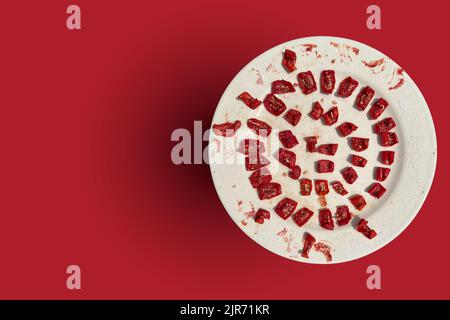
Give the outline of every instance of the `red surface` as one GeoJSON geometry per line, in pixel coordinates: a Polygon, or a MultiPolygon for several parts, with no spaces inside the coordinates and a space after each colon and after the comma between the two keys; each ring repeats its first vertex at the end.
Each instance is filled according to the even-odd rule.
{"type": "Polygon", "coordinates": [[[1,203],[0,239],[1,243],[0,298],[137,298],[141,299],[250,298],[260,299],[349,298],[363,299],[396,298],[450,298],[450,261],[447,257],[449,215],[447,209],[448,175],[442,171],[450,159],[447,137],[450,133],[447,83],[449,42],[445,26],[449,5],[437,2],[423,6],[411,2],[377,1],[382,9],[382,31],[370,31],[365,27],[367,1],[351,1],[343,8],[340,2],[291,2],[287,13],[275,5],[258,1],[167,1],[92,1],[76,1],[82,8],[82,32],[67,31],[65,24],[67,1],[10,2],[3,4],[0,22],[2,36],[1,67],[1,203]],[[201,120],[208,127],[219,98],[233,76],[249,61],[270,47],[292,39],[312,35],[336,35],[361,41],[382,51],[400,64],[420,87],[433,113],[439,142],[439,161],[434,184],[422,210],[407,231],[382,250],[355,262],[326,266],[299,264],[274,255],[247,238],[231,220],[218,200],[207,165],[175,166],[170,160],[172,130],[182,127],[193,130],[193,120],[201,120]],[[79,264],[82,270],[82,291],[67,291],[65,269],[70,264],[79,264]],[[366,288],[366,267],[371,264],[380,265],[382,272],[382,291],[371,291],[366,288]],[[424,238],[432,240],[423,257],[424,238]]]}

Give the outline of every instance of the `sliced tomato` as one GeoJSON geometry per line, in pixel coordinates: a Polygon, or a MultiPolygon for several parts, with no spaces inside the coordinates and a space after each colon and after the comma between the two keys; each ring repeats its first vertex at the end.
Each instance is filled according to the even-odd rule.
{"type": "Polygon", "coordinates": [[[327,230],[333,230],[334,228],[334,223],[332,217],[332,212],[328,209],[324,208],[326,209],[323,209],[319,210],[319,223],[321,227],[327,230]]]}
{"type": "Polygon", "coordinates": [[[295,210],[297,206],[297,202],[296,201],[289,198],[284,198],[277,204],[274,210],[281,218],[285,220],[290,217],[295,210]]]}
{"type": "Polygon", "coordinates": [[[282,189],[280,184],[275,182],[269,182],[258,187],[257,190],[258,196],[260,200],[264,200],[273,198],[281,194],[282,193],[282,189]]]}
{"type": "Polygon", "coordinates": [[[357,180],[358,176],[355,170],[352,167],[348,167],[344,169],[341,172],[344,179],[347,183],[352,184],[357,180]]]}
{"type": "Polygon", "coordinates": [[[256,109],[257,107],[261,105],[262,101],[259,100],[253,97],[247,92],[243,92],[237,97],[241,100],[250,108],[252,109],[256,109]]]}
{"type": "Polygon", "coordinates": [[[241,126],[241,123],[238,119],[237,121],[231,122],[227,122],[220,124],[214,124],[212,127],[215,134],[220,136],[229,137],[234,136],[237,131],[241,126]]]}
{"type": "Polygon", "coordinates": [[[307,151],[310,152],[316,152],[317,150],[316,146],[317,142],[317,137],[313,136],[311,137],[307,137],[305,138],[307,147],[307,151]]]}
{"type": "Polygon", "coordinates": [[[277,98],[274,94],[271,93],[267,95],[266,96],[263,103],[267,111],[276,116],[278,116],[282,114],[286,109],[286,105],[285,104],[281,99],[277,98]]]}
{"type": "Polygon", "coordinates": [[[322,180],[318,179],[316,180],[315,181],[315,188],[317,195],[325,195],[329,193],[328,182],[327,180],[322,180]]]}
{"type": "Polygon", "coordinates": [[[299,86],[302,92],[307,95],[317,90],[317,88],[315,80],[313,75],[311,71],[306,71],[308,72],[303,72],[299,73],[297,77],[299,86]]]}
{"type": "Polygon", "coordinates": [[[280,131],[279,134],[279,139],[282,144],[284,147],[289,149],[294,147],[295,146],[299,143],[297,139],[291,130],[287,130],[283,131],[280,131]]]}
{"type": "Polygon", "coordinates": [[[336,215],[337,223],[340,226],[347,225],[350,221],[352,217],[352,215],[349,210],[348,206],[344,205],[342,206],[337,207],[336,215]]]}
{"type": "Polygon", "coordinates": [[[376,231],[375,231],[368,226],[368,221],[364,219],[360,219],[360,220],[356,228],[358,232],[362,233],[365,237],[369,239],[373,239],[377,235],[376,231]]]}
{"type": "Polygon", "coordinates": [[[301,112],[295,109],[289,109],[284,116],[284,119],[293,126],[296,126],[299,122],[301,118],[302,115],[301,112]]]}
{"type": "Polygon", "coordinates": [[[305,258],[309,258],[309,253],[311,249],[316,241],[316,240],[312,235],[307,232],[305,232],[304,237],[304,243],[302,251],[301,256],[305,258]]]}
{"type": "Polygon", "coordinates": [[[312,109],[309,115],[312,119],[316,120],[320,119],[324,111],[321,105],[321,104],[317,101],[313,103],[312,109]]]}
{"type": "Polygon", "coordinates": [[[337,107],[332,107],[331,109],[322,115],[322,119],[323,118],[326,125],[330,126],[334,124],[338,121],[339,116],[339,112],[337,107]]]}
{"type": "Polygon", "coordinates": [[[358,85],[358,81],[349,76],[343,80],[341,82],[338,89],[338,96],[343,97],[349,97],[354,91],[358,85]]]}
{"type": "Polygon", "coordinates": [[[386,132],[380,134],[381,145],[385,147],[389,147],[399,143],[399,140],[397,134],[394,132],[386,132]]]}
{"type": "Polygon", "coordinates": [[[296,65],[295,67],[297,57],[295,52],[288,49],[285,49],[283,57],[282,64],[286,70],[286,71],[291,72],[295,71],[296,69],[296,65]]]}
{"type": "Polygon", "coordinates": [[[380,167],[376,167],[375,170],[375,180],[382,182],[383,181],[387,178],[391,170],[392,169],[380,167]]]}
{"type": "Polygon", "coordinates": [[[374,96],[375,92],[371,87],[367,86],[361,90],[356,99],[356,108],[362,111],[364,111],[367,107],[370,102],[374,96]]]}
{"type": "Polygon", "coordinates": [[[367,160],[364,158],[360,156],[356,155],[352,155],[351,157],[351,161],[354,166],[361,167],[365,167],[367,163],[367,160]]]}
{"type": "Polygon", "coordinates": [[[342,136],[345,137],[347,136],[358,129],[358,125],[357,127],[355,124],[348,122],[343,122],[342,124],[337,127],[337,129],[342,136]]]}
{"type": "Polygon", "coordinates": [[[352,137],[351,140],[351,144],[354,151],[360,152],[366,150],[369,146],[369,139],[365,138],[356,137],[352,137]]]}
{"type": "Polygon", "coordinates": [[[294,222],[300,227],[301,227],[307,223],[313,215],[313,211],[305,207],[303,207],[296,212],[293,217],[294,222]]]}
{"type": "Polygon", "coordinates": [[[260,136],[265,137],[269,136],[271,134],[272,128],[270,125],[263,121],[259,120],[255,118],[251,118],[247,120],[247,125],[249,129],[250,129],[256,134],[260,136]]]}
{"type": "Polygon", "coordinates": [[[334,162],[329,160],[318,160],[317,163],[316,168],[318,173],[329,173],[334,171],[334,162]]]}
{"type": "Polygon", "coordinates": [[[300,191],[301,195],[305,196],[309,196],[311,194],[312,188],[312,180],[305,178],[300,180],[300,191]]]}
{"type": "Polygon", "coordinates": [[[336,80],[335,79],[335,71],[333,70],[323,70],[321,73],[320,80],[321,90],[323,93],[330,94],[333,92],[335,85],[336,80]]]}
{"type": "Polygon", "coordinates": [[[367,191],[370,194],[374,197],[378,199],[382,197],[387,190],[379,183],[377,182],[371,185],[367,191]]]}
{"type": "Polygon", "coordinates": [[[350,201],[357,210],[361,211],[367,204],[363,196],[361,195],[355,195],[350,198],[350,201]]]}
{"type": "Polygon", "coordinates": [[[288,175],[291,179],[297,180],[300,177],[301,173],[301,167],[297,165],[294,168],[289,170],[288,175]]]}
{"type": "Polygon", "coordinates": [[[249,177],[250,182],[253,188],[257,188],[260,186],[270,182],[272,180],[272,176],[270,172],[267,168],[263,167],[253,172],[249,177]]]}
{"type": "Polygon", "coordinates": [[[346,191],[342,183],[338,181],[335,181],[331,183],[332,188],[336,191],[335,192],[341,195],[345,195],[348,194],[348,193],[347,189],[346,191]]]}
{"type": "Polygon", "coordinates": [[[386,118],[378,122],[373,126],[374,130],[375,133],[379,134],[387,132],[396,127],[396,123],[394,119],[391,117],[387,118],[386,118]]]}
{"type": "Polygon", "coordinates": [[[388,107],[389,103],[385,100],[383,98],[379,98],[372,106],[369,112],[370,115],[372,119],[377,119],[385,110],[388,107]]]}
{"type": "Polygon", "coordinates": [[[296,163],[296,154],[293,152],[283,148],[280,148],[278,154],[278,159],[280,163],[286,166],[291,169],[292,169],[295,167],[296,163]]]}
{"type": "Polygon", "coordinates": [[[393,151],[381,151],[379,155],[379,158],[382,164],[389,165],[390,165],[394,162],[395,156],[395,152],[393,151]]]}
{"type": "Polygon", "coordinates": [[[286,93],[295,92],[295,88],[291,82],[284,80],[276,80],[272,82],[271,87],[271,92],[274,94],[282,94],[286,93]]]}
{"type": "Polygon", "coordinates": [[[322,144],[324,145],[320,145],[317,149],[318,152],[322,154],[329,155],[335,155],[338,149],[338,144],[322,144]]]}

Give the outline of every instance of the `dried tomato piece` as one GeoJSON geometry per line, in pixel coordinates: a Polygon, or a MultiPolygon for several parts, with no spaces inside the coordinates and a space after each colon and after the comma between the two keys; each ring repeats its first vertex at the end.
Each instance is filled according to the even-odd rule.
{"type": "Polygon", "coordinates": [[[351,162],[354,166],[361,167],[365,167],[367,163],[367,160],[364,158],[360,156],[356,155],[352,155],[351,158],[351,162]]]}
{"type": "Polygon", "coordinates": [[[350,201],[357,210],[361,211],[366,205],[367,204],[363,196],[359,195],[355,195],[350,198],[350,201]]]}
{"type": "Polygon", "coordinates": [[[294,222],[300,227],[301,227],[307,223],[313,215],[313,211],[305,207],[303,207],[297,211],[293,217],[294,222]]]}
{"type": "Polygon", "coordinates": [[[317,137],[313,136],[311,137],[307,137],[305,138],[307,147],[307,151],[310,152],[315,152],[317,151],[316,147],[317,141],[317,137]]]}
{"type": "Polygon", "coordinates": [[[280,148],[278,154],[278,159],[280,163],[286,166],[291,169],[292,169],[295,167],[296,161],[296,154],[293,152],[283,148],[280,148]]]}
{"type": "Polygon", "coordinates": [[[367,191],[367,192],[373,196],[378,199],[382,197],[385,192],[387,191],[381,184],[377,182],[372,184],[367,191]]]}
{"type": "Polygon", "coordinates": [[[294,126],[296,126],[299,122],[301,118],[302,115],[301,112],[295,109],[289,109],[284,116],[284,119],[289,123],[294,126]]]}
{"type": "Polygon", "coordinates": [[[337,194],[344,195],[348,194],[348,191],[346,190],[345,189],[341,182],[337,181],[335,181],[331,183],[331,185],[337,194]]]}
{"type": "Polygon", "coordinates": [[[292,83],[288,81],[284,80],[276,80],[272,82],[271,87],[271,92],[274,94],[282,94],[291,92],[295,92],[295,89],[292,83]]]}
{"type": "Polygon", "coordinates": [[[309,196],[311,194],[312,186],[312,181],[309,179],[305,178],[300,180],[300,191],[301,195],[305,196],[309,196]]]}
{"type": "Polygon", "coordinates": [[[214,124],[212,127],[215,134],[220,136],[229,137],[234,136],[237,131],[241,126],[241,123],[238,119],[237,121],[231,122],[227,122],[220,124],[214,124]]]}
{"type": "Polygon", "coordinates": [[[317,149],[318,152],[322,154],[329,155],[335,155],[335,152],[336,154],[338,148],[338,144],[322,144],[324,145],[320,145],[317,149]]]}
{"type": "Polygon", "coordinates": [[[254,171],[264,167],[271,163],[270,162],[268,159],[261,155],[257,155],[255,156],[249,156],[245,158],[245,167],[247,171],[254,171]]]}
{"type": "Polygon", "coordinates": [[[343,97],[349,97],[354,91],[358,85],[358,81],[349,76],[343,80],[341,82],[338,89],[338,96],[343,97]]]}
{"type": "Polygon", "coordinates": [[[316,241],[316,240],[312,235],[307,232],[305,232],[304,237],[304,243],[302,251],[301,256],[305,258],[309,258],[309,253],[311,249],[316,241]]]}
{"type": "Polygon", "coordinates": [[[381,144],[381,145],[385,147],[389,147],[399,143],[399,140],[397,134],[394,132],[387,132],[380,134],[381,144]]]}
{"type": "Polygon", "coordinates": [[[276,116],[280,115],[286,110],[286,106],[283,101],[276,97],[274,94],[271,93],[267,95],[266,96],[264,100],[264,105],[267,111],[276,116]]]}
{"type": "Polygon", "coordinates": [[[249,156],[245,158],[245,167],[247,171],[253,171],[259,169],[268,165],[269,163],[270,165],[270,161],[262,155],[259,155],[255,156],[249,156]]]}
{"type": "Polygon", "coordinates": [[[382,181],[386,180],[386,179],[391,171],[392,170],[388,168],[376,167],[375,170],[375,180],[382,182],[382,181]]]}
{"type": "Polygon", "coordinates": [[[288,49],[285,49],[285,51],[283,57],[282,63],[287,72],[292,72],[296,70],[296,65],[295,67],[297,57],[295,52],[288,49]]]}
{"type": "Polygon", "coordinates": [[[345,206],[341,206],[337,207],[336,215],[337,223],[340,226],[347,225],[350,221],[352,217],[352,215],[349,210],[348,206],[344,205],[345,206]]]}
{"type": "Polygon", "coordinates": [[[249,155],[251,154],[256,155],[265,152],[265,146],[263,142],[256,139],[245,139],[240,141],[240,144],[238,150],[241,153],[245,155],[249,155]]]}
{"type": "Polygon", "coordinates": [[[329,193],[328,182],[327,180],[315,180],[315,188],[317,195],[325,195],[329,193]]]}
{"type": "Polygon", "coordinates": [[[318,173],[329,173],[334,171],[334,162],[329,160],[319,160],[318,159],[316,168],[318,173]]]}
{"type": "Polygon", "coordinates": [[[342,124],[337,127],[337,129],[342,136],[345,137],[347,136],[358,129],[358,125],[357,127],[355,124],[348,122],[343,122],[342,124]]]}
{"type": "Polygon", "coordinates": [[[365,138],[353,137],[351,139],[352,149],[358,152],[359,152],[363,151],[367,149],[369,145],[369,139],[365,138]]]}
{"type": "Polygon", "coordinates": [[[329,94],[333,92],[335,85],[336,80],[335,79],[335,71],[333,70],[324,70],[321,72],[320,81],[321,91],[324,93],[329,94]]]}
{"type": "Polygon", "coordinates": [[[347,183],[352,184],[355,182],[358,177],[358,176],[355,170],[351,167],[348,167],[344,169],[341,172],[344,179],[347,183]]]}
{"type": "Polygon", "coordinates": [[[374,96],[375,92],[373,89],[368,86],[366,86],[361,90],[356,99],[356,106],[358,110],[364,111],[367,107],[370,102],[374,96]]]}
{"type": "Polygon", "coordinates": [[[297,77],[300,88],[304,94],[309,94],[317,90],[317,88],[315,80],[313,75],[311,71],[306,71],[308,72],[303,72],[299,73],[297,77]]]}
{"type": "Polygon", "coordinates": [[[277,204],[274,210],[281,218],[285,220],[290,217],[295,210],[297,206],[297,202],[296,201],[289,198],[284,198],[277,204]]]}
{"type": "Polygon", "coordinates": [[[241,100],[250,108],[252,109],[256,109],[257,107],[261,105],[262,101],[259,100],[253,97],[247,92],[243,92],[237,97],[241,100]]]}
{"type": "Polygon", "coordinates": [[[395,156],[395,152],[393,151],[381,151],[379,156],[380,162],[386,165],[391,165],[394,161],[395,156]]]}
{"type": "Polygon", "coordinates": [[[374,130],[375,133],[379,134],[387,132],[396,127],[396,123],[392,117],[390,117],[380,121],[373,126],[374,130]]]}
{"type": "Polygon", "coordinates": [[[268,169],[263,167],[253,172],[249,177],[250,182],[253,188],[257,188],[262,185],[268,183],[272,180],[272,176],[269,170],[268,169]]]}
{"type": "Polygon", "coordinates": [[[387,101],[382,98],[379,98],[372,106],[369,112],[372,119],[377,119],[384,111],[388,106],[389,104],[387,101]]]}
{"type": "Polygon", "coordinates": [[[337,107],[332,107],[331,109],[322,115],[322,119],[323,118],[326,125],[330,126],[334,124],[338,121],[339,116],[339,112],[337,107]]]}
{"type": "Polygon", "coordinates": [[[300,166],[296,165],[293,169],[289,170],[288,175],[291,178],[295,180],[296,180],[300,177],[301,173],[301,169],[300,166]]]}
{"type": "Polygon", "coordinates": [[[356,228],[357,231],[363,234],[366,238],[371,239],[372,239],[377,235],[376,231],[375,231],[368,226],[368,221],[364,219],[361,219],[358,224],[356,228]]]}
{"type": "Polygon", "coordinates": [[[270,213],[268,210],[262,209],[258,209],[256,213],[255,214],[255,222],[261,224],[265,223],[264,222],[264,220],[269,220],[270,218],[270,213]]]}
{"type": "Polygon", "coordinates": [[[286,130],[284,131],[280,131],[279,134],[279,139],[282,144],[285,148],[292,148],[298,144],[299,143],[297,139],[291,130],[286,130]]]}
{"type": "Polygon", "coordinates": [[[273,182],[269,182],[258,187],[257,190],[258,196],[260,200],[270,199],[275,197],[281,194],[282,192],[281,186],[279,183],[273,182]]]}
{"type": "Polygon", "coordinates": [[[324,111],[320,103],[316,101],[316,102],[313,103],[313,106],[311,111],[309,114],[309,115],[312,119],[316,120],[320,119],[324,111]]]}
{"type": "Polygon", "coordinates": [[[326,209],[323,209],[319,210],[319,223],[322,228],[329,230],[333,230],[334,228],[334,223],[332,218],[332,214],[330,210],[325,208],[326,209]]]}
{"type": "Polygon", "coordinates": [[[256,134],[260,136],[265,137],[269,136],[272,130],[272,128],[270,125],[263,121],[259,120],[255,118],[251,118],[247,120],[247,125],[249,129],[250,129],[256,134]]]}

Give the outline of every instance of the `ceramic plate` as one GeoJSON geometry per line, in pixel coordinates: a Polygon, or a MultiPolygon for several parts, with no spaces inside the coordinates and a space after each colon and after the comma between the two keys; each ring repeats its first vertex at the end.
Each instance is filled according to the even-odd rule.
{"type": "Polygon", "coordinates": [[[209,160],[215,188],[227,212],[243,232],[263,247],[279,255],[296,261],[310,263],[339,263],[363,257],[383,247],[404,231],[417,214],[429,191],[435,171],[437,152],[434,126],[427,104],[415,83],[401,67],[382,53],[364,44],[347,39],[331,37],[310,37],[295,40],[279,45],[263,53],[252,61],[239,72],[226,89],[216,109],[212,123],[217,124],[241,120],[242,126],[233,137],[222,137],[211,132],[209,144],[209,160]],[[245,156],[237,151],[239,143],[244,138],[259,139],[266,144],[266,156],[271,162],[268,168],[272,175],[272,180],[282,184],[282,194],[269,200],[260,200],[255,189],[251,185],[248,178],[251,173],[245,169],[244,160],[245,156]],[[277,133],[282,130],[291,130],[300,143],[291,149],[297,155],[297,163],[302,169],[301,179],[336,181],[342,182],[348,194],[344,196],[337,194],[330,185],[330,192],[325,196],[326,204],[313,191],[309,197],[300,195],[299,181],[287,176],[288,168],[277,162],[276,153],[280,145],[277,133]],[[263,104],[252,110],[236,97],[244,91],[261,100],[271,91],[271,82],[281,79],[296,83],[295,92],[275,95],[290,108],[299,110],[302,114],[301,120],[295,127],[288,123],[282,115],[277,117],[268,112],[263,104]],[[273,209],[285,196],[298,202],[297,210],[306,206],[315,213],[303,227],[297,226],[292,217],[285,220],[278,216],[273,209]],[[347,225],[338,227],[334,216],[334,231],[324,229],[319,225],[318,210],[328,207],[334,215],[337,207],[347,205],[355,218],[347,225]],[[400,142],[393,147],[383,147],[373,129],[374,123],[389,117],[394,118],[397,125],[392,131],[397,133],[400,142]],[[339,119],[335,125],[327,126],[320,120],[314,120],[308,115],[315,101],[319,101],[325,111],[336,105],[339,111],[339,119]],[[381,183],[388,191],[378,200],[367,192],[368,187],[374,184],[374,167],[390,167],[391,171],[387,179],[381,183]],[[338,152],[333,156],[307,152],[304,137],[317,136],[319,144],[338,143],[338,152]],[[308,259],[301,256],[305,232],[310,233],[319,242],[330,248],[332,260],[328,261],[323,253],[313,248],[308,259]],[[311,70],[319,90],[307,95],[303,94],[298,85],[297,73],[311,70]],[[272,125],[273,131],[268,138],[261,138],[247,127],[246,120],[254,117],[272,125]],[[322,70],[335,70],[336,85],[333,94],[320,93],[320,74],[322,70]],[[361,89],[367,85],[375,90],[375,96],[364,112],[355,108],[355,99],[361,89]],[[360,83],[349,99],[340,97],[336,94],[340,81],[350,76],[360,83]],[[286,48],[294,51],[297,56],[296,71],[289,73],[282,66],[283,53],[286,48]],[[372,120],[369,115],[370,106],[379,98],[389,101],[389,106],[377,120],[372,120]],[[377,232],[377,236],[370,240],[355,230],[355,226],[360,219],[366,219],[370,227],[377,232]],[[369,148],[361,152],[354,152],[349,141],[351,137],[369,138],[369,148]],[[352,122],[359,128],[347,137],[340,136],[336,127],[344,122],[352,122]],[[316,161],[326,159],[334,162],[335,168],[332,173],[317,173],[316,161]],[[345,183],[340,171],[349,166],[354,168],[359,178],[352,184],[345,183]],[[383,165],[379,160],[379,152],[385,150],[395,151],[395,162],[389,166],[383,165]],[[348,198],[356,194],[362,195],[368,204],[362,211],[357,211],[348,198]],[[261,224],[255,223],[254,214],[260,207],[270,211],[270,219],[261,224]],[[368,159],[365,168],[352,166],[349,160],[353,153],[368,159]]]}

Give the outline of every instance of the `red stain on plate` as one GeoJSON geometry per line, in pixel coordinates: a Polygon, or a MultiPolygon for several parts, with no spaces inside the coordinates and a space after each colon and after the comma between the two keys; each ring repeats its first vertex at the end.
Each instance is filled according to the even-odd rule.
{"type": "Polygon", "coordinates": [[[256,213],[255,210],[252,210],[244,213],[244,217],[241,221],[242,225],[246,226],[248,224],[248,220],[249,220],[254,217],[256,213]]]}
{"type": "Polygon", "coordinates": [[[397,68],[393,73],[390,82],[388,83],[392,85],[389,88],[389,90],[394,90],[400,88],[405,82],[403,76],[404,69],[400,68],[397,68]],[[393,85],[392,84],[395,80],[395,78],[397,82],[393,85]]]}
{"type": "Polygon", "coordinates": [[[318,198],[319,203],[321,206],[322,207],[326,207],[327,205],[326,197],[324,195],[320,195],[318,198]]]}
{"type": "Polygon", "coordinates": [[[263,80],[259,71],[256,71],[257,81],[256,79],[256,84],[258,85],[262,85],[264,84],[263,80]]]}
{"type": "Polygon", "coordinates": [[[362,61],[362,64],[363,62],[365,66],[370,68],[374,68],[383,64],[384,62],[384,58],[382,58],[380,59],[367,62],[369,61],[362,61]]]}
{"type": "Polygon", "coordinates": [[[404,79],[400,79],[394,86],[390,87],[389,86],[389,90],[394,90],[400,88],[404,83],[405,82],[404,79]]]}
{"type": "Polygon", "coordinates": [[[283,237],[286,236],[287,232],[288,232],[287,228],[284,227],[282,230],[277,233],[277,236],[283,237]]]}
{"type": "Polygon", "coordinates": [[[332,260],[331,247],[322,242],[319,242],[314,244],[314,249],[317,251],[322,253],[325,257],[327,262],[333,261],[332,260]]]}
{"type": "Polygon", "coordinates": [[[305,47],[306,52],[311,52],[313,48],[315,48],[318,46],[314,44],[303,44],[303,47],[305,47]]]}

